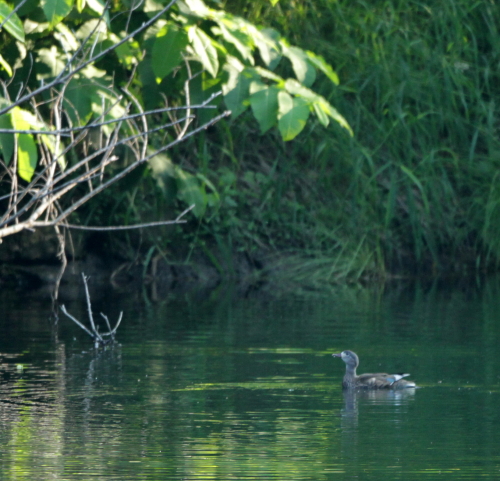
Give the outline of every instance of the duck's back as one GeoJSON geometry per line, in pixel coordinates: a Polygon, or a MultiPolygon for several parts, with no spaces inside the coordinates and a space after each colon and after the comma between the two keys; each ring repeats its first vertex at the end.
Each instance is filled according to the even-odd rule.
{"type": "Polygon", "coordinates": [[[408,374],[398,374],[376,373],[367,373],[355,377],[355,387],[370,389],[400,389],[416,387],[415,383],[402,379],[405,377],[410,375],[408,374]]]}

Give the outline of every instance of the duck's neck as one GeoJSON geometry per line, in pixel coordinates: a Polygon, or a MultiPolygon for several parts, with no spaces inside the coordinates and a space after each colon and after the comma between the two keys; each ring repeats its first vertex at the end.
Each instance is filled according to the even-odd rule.
{"type": "Polygon", "coordinates": [[[351,367],[353,366],[346,365],[346,372],[343,381],[343,385],[346,389],[346,387],[350,387],[355,384],[356,372],[356,367],[351,367]]]}

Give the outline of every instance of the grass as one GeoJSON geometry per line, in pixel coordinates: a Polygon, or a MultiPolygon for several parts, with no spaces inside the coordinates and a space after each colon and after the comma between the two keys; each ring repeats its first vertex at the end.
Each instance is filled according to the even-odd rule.
{"type": "MultiPolygon", "coordinates": [[[[281,250],[296,246],[295,254],[304,254],[304,269],[313,271],[326,281],[361,277],[368,272],[465,272],[496,267],[500,251],[500,192],[497,174],[500,160],[498,94],[500,85],[498,76],[500,12],[485,1],[447,0],[433,4],[392,0],[370,2],[339,0],[281,0],[275,8],[263,1],[227,1],[224,7],[261,24],[277,28],[294,43],[323,55],[335,68],[341,79],[341,86],[333,91],[326,81],[318,87],[348,120],[356,134],[352,141],[335,127],[327,130],[315,125],[292,143],[283,145],[272,136],[258,137],[252,122],[233,126],[233,137],[240,139],[232,155],[240,160],[240,169],[266,173],[269,185],[266,209],[245,208],[238,216],[266,226],[256,234],[265,243],[281,250]],[[315,259],[329,259],[331,270],[341,264],[344,274],[331,276],[326,261],[311,261],[312,252],[315,259]],[[345,247],[363,245],[363,249],[345,247]]],[[[294,269],[295,276],[304,270],[294,269]]]]}
{"type": "MultiPolygon", "coordinates": [[[[223,122],[172,157],[189,159],[190,170],[204,173],[218,189],[221,202],[209,209],[203,221],[193,221],[186,232],[167,236],[172,245],[181,241],[191,245],[210,245],[229,258],[234,250],[266,254],[268,270],[299,282],[316,284],[368,281],[394,275],[453,273],[460,274],[497,268],[500,255],[500,173],[499,112],[500,11],[488,1],[448,0],[427,3],[397,0],[354,1],[350,0],[280,0],[274,9],[268,0],[228,0],[217,5],[263,26],[276,28],[293,43],[324,56],[339,74],[341,85],[333,89],[329,81],[318,78],[315,87],[347,118],[356,135],[351,139],[336,125],[327,129],[311,122],[295,141],[283,144],[276,131],[261,136],[252,115],[242,115],[235,121],[223,122]]],[[[150,196],[146,204],[141,196],[141,211],[161,209],[163,204],[150,196]]]]}

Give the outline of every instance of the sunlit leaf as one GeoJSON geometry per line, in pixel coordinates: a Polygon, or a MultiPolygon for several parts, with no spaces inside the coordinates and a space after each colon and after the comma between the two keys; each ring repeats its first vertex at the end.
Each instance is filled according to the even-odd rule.
{"type": "Polygon", "coordinates": [[[42,48],[38,50],[37,65],[38,63],[37,78],[39,80],[56,77],[65,67],[66,63],[65,59],[61,56],[61,52],[56,46],[52,46],[49,48],[42,48]]]}
{"type": "MultiPolygon", "coordinates": [[[[30,129],[44,131],[49,131],[49,129],[45,123],[37,118],[35,115],[28,111],[23,109],[14,109],[17,120],[18,129],[20,125],[24,125],[23,129],[30,129]],[[18,123],[20,118],[23,123],[18,123]]],[[[40,138],[43,143],[53,155],[57,157],[57,160],[61,168],[65,168],[66,164],[65,157],[61,153],[64,147],[61,143],[57,144],[56,139],[53,135],[47,135],[39,134],[40,138]]],[[[26,142],[29,148],[29,141],[26,142]]],[[[37,152],[36,157],[37,159],[37,152]]]]}
{"type": "Polygon", "coordinates": [[[86,0],[86,3],[88,7],[99,15],[101,15],[105,12],[106,4],[106,3],[100,0],[86,0]]]}
{"type": "Polygon", "coordinates": [[[0,66],[6,71],[10,78],[11,77],[12,77],[13,72],[11,67],[5,60],[1,54],[0,56],[0,66]]]}
{"type": "Polygon", "coordinates": [[[225,40],[233,45],[238,51],[241,55],[243,59],[247,60],[251,65],[254,65],[254,60],[252,52],[252,41],[250,37],[243,32],[235,29],[228,29],[221,20],[219,23],[219,32],[225,40]]]}
{"type": "Polygon", "coordinates": [[[65,51],[69,51],[74,52],[81,46],[77,39],[73,31],[64,23],[59,23],[55,28],[54,36],[62,45],[65,51]]]}
{"type": "Polygon", "coordinates": [[[28,182],[30,182],[35,170],[37,164],[38,156],[36,145],[32,135],[26,134],[19,134],[18,139],[18,173],[20,177],[28,182]]]}
{"type": "Polygon", "coordinates": [[[348,131],[351,136],[355,135],[354,134],[350,126],[344,117],[338,113],[338,111],[330,104],[325,100],[321,104],[324,111],[340,125],[348,131]]]}
{"type": "MultiPolygon", "coordinates": [[[[31,179],[35,170],[38,158],[38,154],[35,142],[31,134],[27,134],[19,133],[20,134],[15,134],[17,138],[17,151],[18,173],[21,178],[29,182],[31,179]]],[[[31,126],[28,120],[25,119],[24,112],[18,107],[16,107],[10,111],[11,117],[12,127],[17,130],[30,130],[31,126]]]]}
{"type": "Polygon", "coordinates": [[[310,89],[301,84],[301,83],[294,79],[287,79],[285,82],[285,88],[287,92],[294,95],[298,95],[311,102],[316,101],[323,97],[320,96],[310,89]]]}
{"type": "Polygon", "coordinates": [[[152,50],[152,66],[156,77],[161,80],[169,74],[182,60],[182,53],[188,43],[187,33],[182,29],[177,28],[174,24],[170,24],[162,29],[158,34],[152,50]]]}
{"type": "Polygon", "coordinates": [[[12,9],[4,0],[0,0],[0,24],[4,24],[1,26],[17,40],[24,43],[25,39],[25,34],[22,22],[15,12],[11,15],[12,9]],[[5,20],[10,14],[9,19],[4,23],[5,20]]]}
{"type": "Polygon", "coordinates": [[[353,131],[344,117],[339,114],[338,112],[325,98],[300,84],[301,83],[294,79],[287,79],[285,83],[285,87],[288,92],[294,95],[302,97],[312,105],[319,120],[324,126],[327,126],[329,122],[325,115],[334,119],[337,123],[348,131],[351,136],[353,135],[353,131]]]}
{"type": "Polygon", "coordinates": [[[274,70],[278,64],[281,58],[281,53],[278,44],[280,36],[276,30],[270,28],[266,29],[263,29],[254,35],[254,40],[255,44],[259,50],[260,55],[265,64],[270,70],[274,70]]]}
{"type": "Polygon", "coordinates": [[[306,101],[298,97],[294,98],[284,91],[280,91],[278,95],[279,108],[278,117],[278,126],[283,140],[286,141],[294,139],[303,129],[305,126],[310,112],[309,107],[306,101]]]}
{"type": "Polygon", "coordinates": [[[88,38],[89,42],[94,43],[106,39],[108,30],[106,23],[101,21],[98,19],[92,19],[82,24],[78,29],[75,34],[76,38],[80,40],[84,40],[88,38]]]}
{"type": "Polygon", "coordinates": [[[338,85],[339,81],[338,77],[336,73],[332,68],[321,56],[317,55],[310,51],[305,52],[310,63],[312,63],[316,68],[324,73],[334,84],[338,85]]]}
{"type": "MultiPolygon", "coordinates": [[[[142,60],[144,55],[141,51],[140,46],[138,42],[130,40],[116,47],[115,52],[121,64],[128,68],[132,68],[138,64],[142,60]]],[[[108,35],[108,42],[110,42],[110,45],[118,43],[122,39],[111,31],[108,35]]]]}
{"type": "Polygon", "coordinates": [[[320,104],[318,103],[313,103],[314,112],[315,112],[317,117],[318,117],[319,122],[326,128],[329,124],[329,119],[327,114],[320,104]]]}
{"type": "Polygon", "coordinates": [[[202,0],[185,0],[186,4],[193,13],[201,17],[205,17],[209,15],[210,11],[210,9],[206,6],[202,0]]]}
{"type": "MultiPolygon", "coordinates": [[[[116,101],[116,97],[109,90],[106,85],[101,85],[96,82],[91,85],[89,81],[89,85],[87,88],[91,103],[91,108],[94,114],[98,116],[104,115],[103,120],[108,120],[119,119],[125,116],[127,112],[124,106],[120,103],[116,101]]],[[[116,126],[115,124],[109,124],[101,127],[103,131],[106,135],[110,135],[116,126]]]]}
{"type": "Polygon", "coordinates": [[[219,63],[216,49],[213,44],[211,38],[202,30],[195,26],[191,26],[188,32],[189,38],[195,53],[205,69],[214,77],[216,77],[219,67],[219,63]]]}
{"type": "Polygon", "coordinates": [[[76,7],[78,12],[81,13],[85,7],[85,3],[86,4],[85,0],[76,0],[76,7]]]}
{"type": "Polygon", "coordinates": [[[284,79],[282,78],[278,75],[268,70],[261,67],[255,67],[255,71],[262,77],[267,79],[272,80],[280,84],[284,84],[284,79]]]}
{"type": "Polygon", "coordinates": [[[308,87],[312,85],[316,78],[316,73],[315,69],[308,60],[308,57],[302,49],[295,47],[288,47],[282,40],[282,50],[284,55],[291,61],[294,72],[298,80],[306,86],[308,87]]]}

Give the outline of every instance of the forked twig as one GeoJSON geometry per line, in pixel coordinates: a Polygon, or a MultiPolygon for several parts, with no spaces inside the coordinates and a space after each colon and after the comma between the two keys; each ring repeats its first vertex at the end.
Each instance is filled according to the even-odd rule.
{"type": "Polygon", "coordinates": [[[88,328],[67,311],[64,305],[60,306],[63,313],[81,328],[94,340],[94,344],[96,348],[102,347],[115,341],[115,334],[123,318],[123,310],[120,314],[117,322],[114,328],[112,328],[108,318],[105,314],[101,313],[100,314],[104,319],[108,328],[108,332],[100,333],[94,321],[92,311],[90,296],[88,288],[88,278],[82,272],[82,278],[84,283],[87,306],[87,310],[91,329],[88,328]],[[109,339],[104,339],[104,336],[109,336],[109,339]]]}

